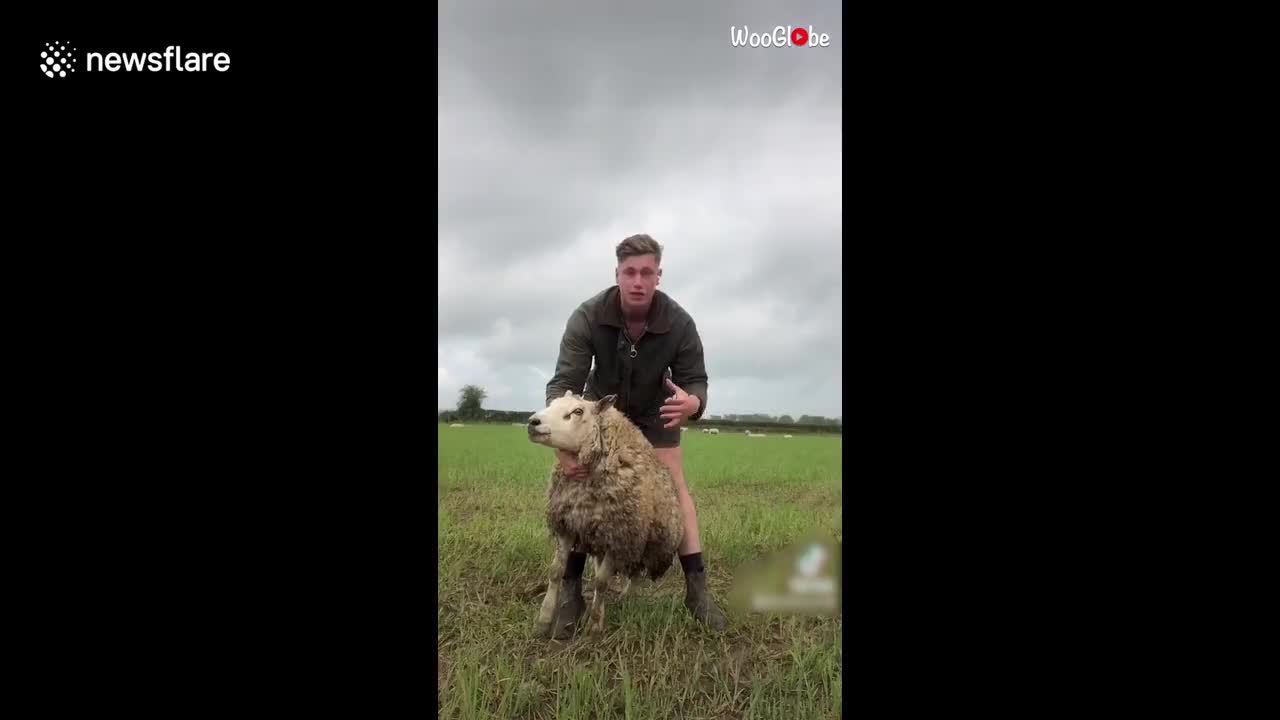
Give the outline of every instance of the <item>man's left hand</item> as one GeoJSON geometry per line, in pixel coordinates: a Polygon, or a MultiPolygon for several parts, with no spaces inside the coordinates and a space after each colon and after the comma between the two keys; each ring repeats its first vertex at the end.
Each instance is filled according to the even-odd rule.
{"type": "Polygon", "coordinates": [[[669,421],[663,426],[668,429],[678,427],[688,418],[695,414],[700,406],[700,401],[697,396],[689,394],[673,383],[670,378],[665,378],[665,384],[675,393],[666,399],[664,404],[660,409],[661,419],[669,421]]]}

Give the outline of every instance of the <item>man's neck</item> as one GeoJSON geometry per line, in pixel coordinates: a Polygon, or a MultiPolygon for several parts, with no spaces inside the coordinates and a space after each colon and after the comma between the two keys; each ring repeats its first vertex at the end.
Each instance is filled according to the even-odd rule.
{"type": "Polygon", "coordinates": [[[629,310],[625,308],[623,310],[623,316],[625,321],[632,324],[637,324],[644,323],[647,319],[649,309],[648,307],[638,310],[629,310]]]}
{"type": "Polygon", "coordinates": [[[622,315],[625,321],[630,324],[640,324],[646,322],[652,303],[652,299],[649,305],[639,308],[632,308],[623,303],[621,297],[621,292],[619,298],[620,307],[622,315]]]}

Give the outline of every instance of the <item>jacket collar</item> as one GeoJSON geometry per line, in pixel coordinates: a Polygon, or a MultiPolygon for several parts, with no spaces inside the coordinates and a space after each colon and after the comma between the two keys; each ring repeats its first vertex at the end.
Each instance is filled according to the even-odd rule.
{"type": "MultiPolygon", "coordinates": [[[[668,333],[671,329],[671,303],[666,295],[661,291],[655,290],[654,297],[651,303],[646,323],[648,333],[668,333]]],[[[601,308],[598,317],[601,324],[621,328],[625,326],[620,304],[620,293],[616,285],[605,291],[601,308]]]]}

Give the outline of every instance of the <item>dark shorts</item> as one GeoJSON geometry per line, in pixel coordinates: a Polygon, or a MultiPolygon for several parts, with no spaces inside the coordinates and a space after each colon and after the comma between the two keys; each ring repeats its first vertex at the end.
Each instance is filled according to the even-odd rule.
{"type": "Polygon", "coordinates": [[[663,428],[660,424],[654,428],[650,429],[641,428],[643,434],[653,447],[658,448],[672,448],[679,447],[682,433],[680,427],[672,428],[663,428]]]}
{"type": "MultiPolygon", "coordinates": [[[[679,447],[682,433],[679,427],[669,429],[662,427],[664,421],[658,416],[658,410],[654,410],[651,416],[638,420],[630,415],[625,416],[640,429],[642,433],[652,446],[656,448],[672,448],[679,447]]],[[[593,393],[585,393],[584,398],[590,400],[597,400],[593,393]]]]}

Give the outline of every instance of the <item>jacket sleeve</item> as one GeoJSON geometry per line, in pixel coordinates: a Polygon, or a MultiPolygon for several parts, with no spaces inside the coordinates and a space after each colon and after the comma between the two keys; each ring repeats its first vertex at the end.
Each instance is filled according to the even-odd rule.
{"type": "Polygon", "coordinates": [[[672,363],[672,382],[686,392],[699,398],[700,404],[698,411],[689,418],[694,422],[704,415],[707,405],[707,387],[708,379],[704,364],[703,347],[694,322],[690,319],[683,333],[675,358],[672,363]]]}
{"type": "Polygon", "coordinates": [[[590,325],[585,309],[579,306],[567,321],[565,331],[560,343],[559,354],[554,374],[546,386],[546,402],[549,406],[551,401],[564,395],[567,390],[579,395],[583,394],[593,355],[590,338],[590,325]]]}

